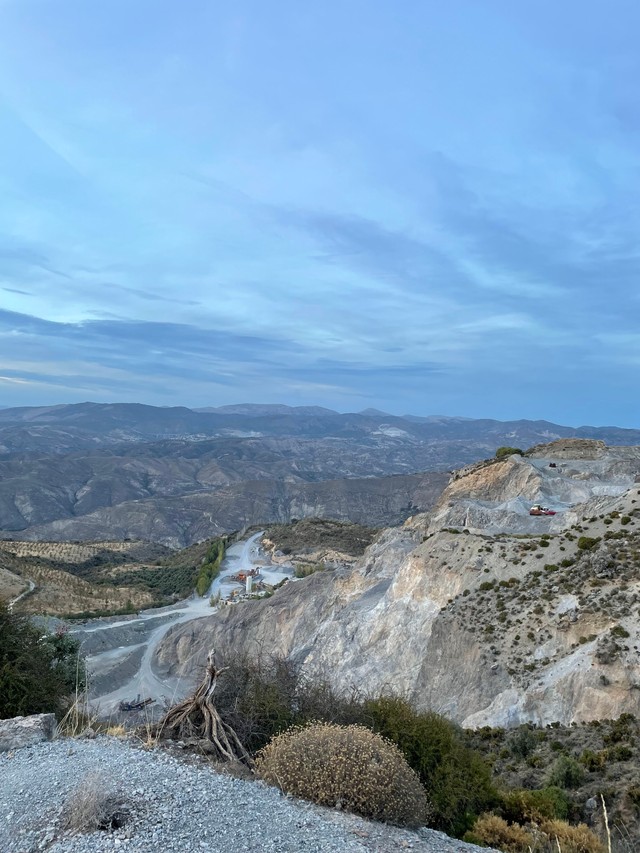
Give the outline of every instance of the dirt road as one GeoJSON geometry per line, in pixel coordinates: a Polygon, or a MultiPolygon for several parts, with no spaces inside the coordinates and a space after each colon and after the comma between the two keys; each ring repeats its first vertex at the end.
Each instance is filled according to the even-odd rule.
{"type": "Polygon", "coordinates": [[[93,708],[103,717],[115,716],[120,702],[134,700],[138,695],[142,698],[153,697],[158,705],[171,703],[184,696],[191,686],[178,679],[159,678],[153,666],[155,650],[167,631],[175,625],[197,619],[211,616],[215,611],[210,605],[210,597],[220,594],[225,597],[226,578],[240,571],[252,568],[261,556],[259,542],[264,532],[259,532],[245,541],[236,543],[229,548],[221,566],[220,572],[204,597],[195,596],[170,607],[145,611],[130,619],[96,620],[73,630],[87,654],[87,666],[90,678],[90,700],[93,708]]]}

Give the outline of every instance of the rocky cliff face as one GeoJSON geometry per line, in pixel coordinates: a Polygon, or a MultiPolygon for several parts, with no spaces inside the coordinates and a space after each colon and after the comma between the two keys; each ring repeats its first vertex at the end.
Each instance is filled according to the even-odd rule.
{"type": "Polygon", "coordinates": [[[420,708],[433,708],[468,726],[582,721],[640,710],[640,678],[636,672],[640,645],[640,487],[633,485],[640,466],[640,448],[606,448],[598,442],[564,442],[535,450],[531,457],[475,466],[454,476],[433,513],[415,516],[399,528],[387,530],[355,566],[290,583],[265,602],[242,604],[169,633],[159,650],[158,664],[170,674],[194,677],[210,646],[277,653],[295,658],[309,675],[330,680],[337,688],[379,693],[387,689],[407,696],[420,708]],[[527,515],[532,501],[554,505],[559,514],[548,518],[527,515]]]}
{"type": "Polygon", "coordinates": [[[423,474],[401,475],[379,478],[327,480],[315,483],[301,483],[265,479],[228,485],[215,491],[182,496],[128,501],[75,518],[59,519],[46,524],[35,525],[20,531],[20,538],[26,540],[66,541],[71,540],[94,541],[104,537],[106,530],[112,538],[148,540],[174,548],[182,548],[210,537],[258,524],[287,523],[294,518],[319,517],[382,526],[401,523],[413,512],[433,506],[447,481],[447,475],[440,472],[428,472],[423,474]]]}

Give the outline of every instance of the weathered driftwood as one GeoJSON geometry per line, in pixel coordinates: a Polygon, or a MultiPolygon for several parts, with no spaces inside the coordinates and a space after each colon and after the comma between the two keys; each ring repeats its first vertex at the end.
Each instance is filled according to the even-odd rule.
{"type": "Polygon", "coordinates": [[[220,761],[241,762],[252,769],[253,761],[232,728],[222,720],[213,702],[213,697],[218,677],[230,667],[217,667],[215,663],[215,651],[211,650],[208,656],[205,677],[193,695],[170,709],[157,727],[164,737],[179,739],[195,739],[210,742],[216,748],[214,753],[220,761]]]}

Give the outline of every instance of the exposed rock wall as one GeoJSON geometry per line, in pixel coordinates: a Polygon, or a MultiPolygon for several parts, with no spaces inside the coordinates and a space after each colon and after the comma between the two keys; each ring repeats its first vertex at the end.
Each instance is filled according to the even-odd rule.
{"type": "Polygon", "coordinates": [[[598,448],[581,447],[582,458],[566,460],[567,469],[550,468],[543,453],[532,460],[515,457],[482,467],[452,481],[431,516],[419,515],[380,536],[353,569],[318,574],[287,586],[267,601],[229,607],[212,617],[169,632],[159,652],[159,663],[168,673],[191,677],[211,646],[226,647],[249,653],[272,652],[296,659],[309,675],[330,680],[337,689],[377,693],[388,690],[407,696],[421,709],[433,708],[468,726],[578,721],[640,712],[640,677],[636,674],[640,641],[640,489],[631,487],[640,458],[640,447],[603,452],[598,448]],[[540,494],[566,490],[573,480],[581,484],[578,494],[596,496],[547,520],[502,508],[528,490],[525,507],[540,494]],[[486,527],[441,529],[459,511],[489,520],[486,527]],[[499,518],[506,518],[515,528],[510,534],[494,533],[499,518]],[[580,537],[589,537],[585,548],[580,537]]]}

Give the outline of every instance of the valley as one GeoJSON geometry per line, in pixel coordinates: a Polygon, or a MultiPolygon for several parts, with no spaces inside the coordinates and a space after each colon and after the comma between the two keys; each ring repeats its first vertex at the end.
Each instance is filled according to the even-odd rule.
{"type": "Polygon", "coordinates": [[[189,625],[212,614],[211,601],[219,601],[218,607],[237,594],[240,585],[232,580],[240,571],[249,572],[258,565],[270,585],[278,584],[292,574],[280,567],[271,567],[264,554],[259,552],[259,541],[263,534],[259,532],[244,541],[230,546],[220,566],[219,574],[214,578],[204,596],[193,595],[176,605],[159,611],[141,611],[135,616],[125,620],[107,619],[91,622],[72,630],[72,634],[80,641],[89,676],[89,698],[92,711],[103,719],[119,718],[121,702],[135,701],[141,697],[154,701],[144,711],[144,719],[154,717],[186,694],[192,686],[193,679],[172,678],[158,672],[155,665],[156,649],[169,629],[177,625],[189,625]]]}
{"type": "Polygon", "coordinates": [[[573,435],[624,445],[640,444],[640,431],[597,427],[572,428],[543,421],[499,421],[436,417],[393,416],[371,410],[347,415],[318,407],[244,406],[202,410],[122,404],[83,404],[0,410],[0,538],[21,540],[82,541],[141,539],[180,549],[209,538],[259,524],[282,523],[311,516],[382,526],[396,525],[434,506],[449,478],[449,471],[493,455],[500,445],[527,447],[573,435]]]}

